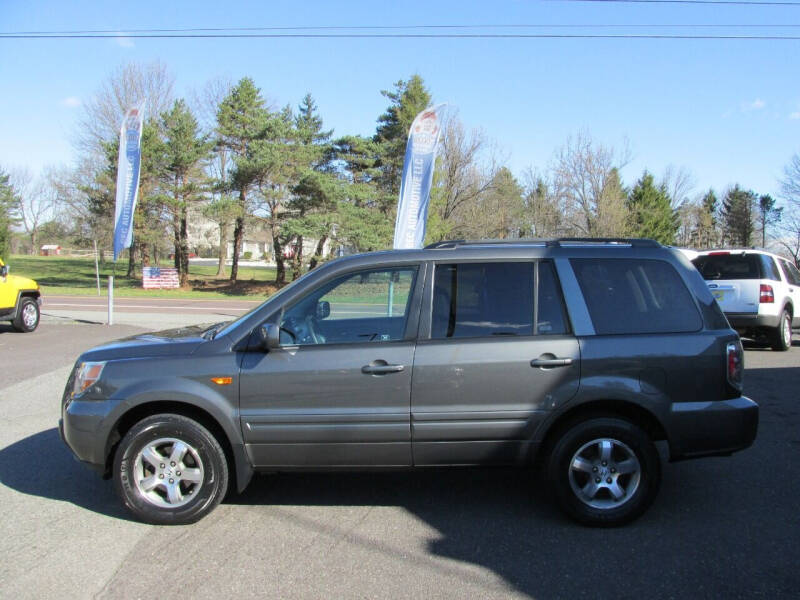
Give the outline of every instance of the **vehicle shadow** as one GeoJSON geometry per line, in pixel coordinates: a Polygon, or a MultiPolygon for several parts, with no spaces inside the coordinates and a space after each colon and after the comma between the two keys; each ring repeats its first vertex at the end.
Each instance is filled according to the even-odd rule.
{"type": "Polygon", "coordinates": [[[104,480],[96,473],[77,462],[62,442],[56,428],[51,428],[40,432],[18,441],[0,450],[0,483],[21,493],[71,503],[82,508],[104,515],[127,520],[132,520],[114,493],[110,482],[104,480]]]}

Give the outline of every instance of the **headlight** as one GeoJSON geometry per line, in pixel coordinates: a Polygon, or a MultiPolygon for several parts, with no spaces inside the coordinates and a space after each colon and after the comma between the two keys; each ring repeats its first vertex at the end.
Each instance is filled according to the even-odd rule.
{"type": "Polygon", "coordinates": [[[106,362],[83,362],[77,366],[75,375],[72,395],[75,396],[83,392],[99,380],[106,362]]]}

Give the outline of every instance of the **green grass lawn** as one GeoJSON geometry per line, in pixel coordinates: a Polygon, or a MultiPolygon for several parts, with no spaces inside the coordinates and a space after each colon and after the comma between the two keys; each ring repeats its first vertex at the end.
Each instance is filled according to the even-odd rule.
{"type": "MultiPolygon", "coordinates": [[[[218,299],[236,297],[246,297],[254,299],[262,299],[274,292],[275,268],[239,267],[237,284],[233,287],[225,280],[220,281],[215,278],[217,266],[190,265],[189,273],[190,289],[168,290],[143,290],[141,275],[130,279],[126,277],[127,261],[119,261],[116,268],[115,281],[115,295],[122,297],[197,298],[218,299]]],[[[59,295],[97,295],[94,258],[49,257],[13,255],[6,261],[12,274],[32,278],[38,282],[44,294],[59,295]]],[[[107,262],[100,265],[100,279],[101,295],[107,295],[107,276],[114,274],[114,263],[107,262]]]]}

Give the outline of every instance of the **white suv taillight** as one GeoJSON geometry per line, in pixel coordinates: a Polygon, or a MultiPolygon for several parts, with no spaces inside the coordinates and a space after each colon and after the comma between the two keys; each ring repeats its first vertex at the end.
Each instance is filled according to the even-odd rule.
{"type": "Polygon", "coordinates": [[[727,345],[727,378],[729,383],[741,391],[743,379],[744,363],[743,351],[740,341],[735,342],[729,342],[727,345]]]}
{"type": "Polygon", "coordinates": [[[774,292],[772,286],[765,284],[760,284],[759,303],[774,303],[774,292]]]}

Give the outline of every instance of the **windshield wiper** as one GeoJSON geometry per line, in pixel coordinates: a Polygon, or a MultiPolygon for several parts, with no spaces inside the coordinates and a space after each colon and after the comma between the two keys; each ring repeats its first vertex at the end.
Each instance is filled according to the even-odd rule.
{"type": "Polygon", "coordinates": [[[204,331],[202,332],[201,336],[206,339],[213,340],[215,336],[222,327],[230,321],[223,321],[213,325],[204,331]]]}

